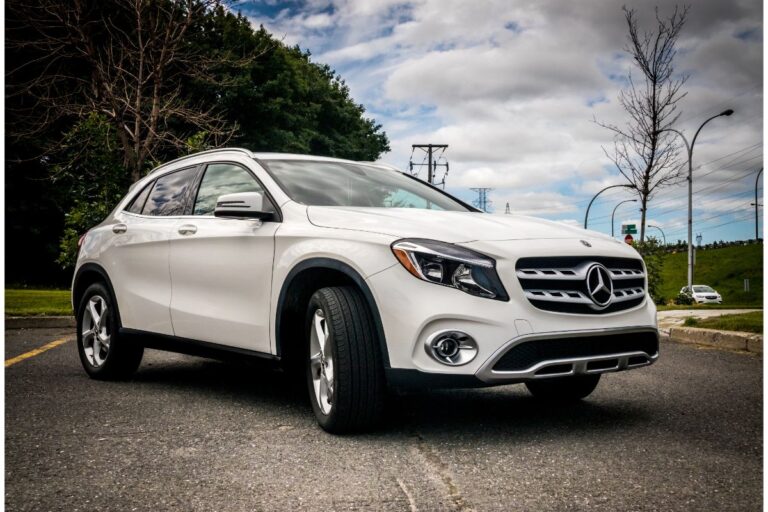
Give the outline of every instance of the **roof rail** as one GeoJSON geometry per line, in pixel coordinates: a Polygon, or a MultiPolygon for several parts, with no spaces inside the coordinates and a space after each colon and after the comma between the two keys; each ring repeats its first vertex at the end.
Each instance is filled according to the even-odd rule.
{"type": "Polygon", "coordinates": [[[254,158],[254,154],[249,150],[244,148],[231,147],[227,148],[219,148],[207,150],[183,156],[162,164],[152,169],[148,175],[154,174],[157,171],[165,167],[178,162],[198,156],[223,152],[239,152],[244,154],[251,158],[254,158]]]}

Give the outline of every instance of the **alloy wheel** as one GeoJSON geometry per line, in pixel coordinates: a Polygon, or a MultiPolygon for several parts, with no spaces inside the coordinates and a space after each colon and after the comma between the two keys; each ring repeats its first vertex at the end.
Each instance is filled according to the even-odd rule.
{"type": "Polygon", "coordinates": [[[110,311],[104,298],[99,295],[94,295],[90,299],[83,313],[82,330],[82,343],[84,352],[87,359],[90,364],[95,367],[99,367],[103,365],[109,352],[111,335],[109,331],[109,319],[110,311]]]}
{"type": "Polygon", "coordinates": [[[312,377],[315,398],[323,414],[328,415],[332,408],[334,392],[334,367],[331,346],[332,341],[330,337],[327,322],[322,309],[317,309],[314,313],[310,330],[310,369],[312,377]]]}

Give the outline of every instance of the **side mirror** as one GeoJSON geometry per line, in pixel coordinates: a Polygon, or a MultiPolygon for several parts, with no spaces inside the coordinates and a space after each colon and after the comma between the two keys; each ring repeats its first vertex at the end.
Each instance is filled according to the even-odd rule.
{"type": "Polygon", "coordinates": [[[273,215],[269,212],[263,211],[263,197],[261,193],[255,192],[245,192],[221,195],[217,199],[214,213],[214,217],[237,218],[266,219],[273,215]]]}

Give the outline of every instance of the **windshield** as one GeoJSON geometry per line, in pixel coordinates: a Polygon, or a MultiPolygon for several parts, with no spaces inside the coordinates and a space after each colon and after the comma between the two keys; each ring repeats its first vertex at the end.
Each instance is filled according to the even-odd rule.
{"type": "Polygon", "coordinates": [[[266,162],[267,169],[284,190],[294,201],[311,206],[340,206],[394,208],[414,208],[451,211],[471,211],[458,201],[418,180],[407,176],[399,172],[363,164],[338,162],[283,160],[271,160],[266,162]]]}
{"type": "Polygon", "coordinates": [[[715,291],[714,289],[708,286],[694,286],[693,288],[695,293],[714,293],[715,291]]]}

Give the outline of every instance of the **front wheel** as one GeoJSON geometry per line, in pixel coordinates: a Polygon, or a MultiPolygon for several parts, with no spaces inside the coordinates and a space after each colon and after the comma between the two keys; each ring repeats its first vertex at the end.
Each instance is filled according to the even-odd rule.
{"type": "Polygon", "coordinates": [[[574,401],[582,399],[591,394],[599,383],[600,377],[599,373],[594,375],[583,375],[567,377],[551,378],[526,382],[526,386],[531,394],[537,398],[553,401],[574,401]]]}
{"type": "Polygon", "coordinates": [[[385,381],[377,333],[370,310],[363,296],[356,288],[344,286],[323,288],[314,293],[309,302],[305,323],[307,336],[306,365],[307,382],[313,410],[321,427],[332,434],[368,429],[376,425],[382,416],[385,393],[385,381]]]}
{"type": "Polygon", "coordinates": [[[79,354],[83,367],[91,378],[104,380],[123,379],[133,374],[140,364],[143,354],[143,346],[119,337],[118,322],[113,298],[103,283],[95,283],[88,287],[81,300],[77,316],[77,340],[79,354]]]}

